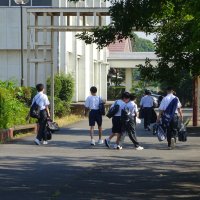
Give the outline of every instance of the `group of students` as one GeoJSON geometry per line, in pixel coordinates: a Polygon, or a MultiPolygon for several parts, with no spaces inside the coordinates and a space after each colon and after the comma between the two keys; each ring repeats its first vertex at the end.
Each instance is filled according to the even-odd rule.
{"type": "MultiPolygon", "coordinates": [[[[142,150],[144,149],[139,143],[137,139],[135,127],[136,127],[136,121],[138,113],[138,109],[136,103],[135,104],[136,96],[128,92],[124,92],[121,99],[116,100],[111,106],[112,109],[117,103],[118,107],[117,111],[112,117],[112,131],[111,135],[103,140],[102,137],[102,116],[99,111],[99,106],[103,99],[99,96],[97,96],[97,88],[94,86],[90,88],[91,95],[86,98],[85,105],[85,113],[89,112],[89,121],[91,142],[90,143],[91,145],[95,145],[94,133],[94,129],[95,123],[97,123],[99,135],[98,144],[105,144],[109,148],[111,148],[111,144],[110,142],[113,137],[118,136],[113,147],[115,149],[122,149],[122,144],[127,133],[134,146],[136,150],[142,150]]],[[[178,120],[183,121],[183,116],[181,108],[181,104],[178,98],[174,95],[174,91],[172,87],[167,87],[167,94],[162,100],[159,106],[159,112],[156,123],[160,123],[162,121],[162,117],[165,116],[165,112],[171,107],[173,114],[169,114],[170,118],[166,127],[167,139],[169,149],[173,149],[175,145],[176,141],[176,137],[178,126],[178,120]]],[[[50,114],[48,106],[50,104],[47,96],[44,92],[44,85],[39,83],[36,87],[38,93],[36,95],[33,99],[32,106],[35,101],[39,107],[40,111],[39,126],[38,133],[34,141],[39,146],[42,142],[44,145],[48,144],[47,140],[47,136],[45,130],[48,118],[50,118],[50,114]]],[[[144,121],[144,126],[145,130],[150,130],[150,114],[153,106],[153,102],[152,98],[148,92],[146,92],[144,98],[143,96],[140,102],[140,106],[144,108],[145,112],[144,121]]]]}
{"type": "MultiPolygon", "coordinates": [[[[101,97],[97,95],[97,88],[94,86],[90,88],[91,95],[86,98],[85,105],[85,113],[89,112],[89,121],[91,142],[90,143],[91,145],[95,145],[94,132],[95,121],[98,125],[99,137],[98,144],[105,144],[109,148],[111,148],[111,144],[110,142],[113,137],[118,136],[113,147],[115,149],[122,149],[122,144],[126,135],[128,135],[134,146],[136,150],[142,150],[144,149],[139,143],[137,139],[135,127],[136,127],[136,121],[138,114],[138,110],[137,105],[135,102],[136,96],[127,92],[123,92],[121,99],[116,100],[111,106],[110,110],[117,104],[119,108],[112,118],[112,132],[110,136],[102,140],[102,116],[99,111],[99,102],[103,101],[101,97]],[[128,118],[124,120],[123,117],[124,111],[128,116],[128,118]]],[[[181,108],[181,104],[178,98],[174,95],[174,91],[172,87],[167,87],[167,94],[160,103],[159,108],[159,113],[157,117],[156,123],[161,123],[162,117],[169,106],[172,102],[173,99],[176,99],[177,104],[174,104],[174,112],[166,128],[168,147],[169,149],[173,149],[175,145],[176,141],[176,137],[178,126],[178,120],[183,121],[183,116],[181,108]]],[[[151,120],[152,110],[154,106],[153,98],[150,95],[150,91],[145,91],[145,95],[141,98],[140,105],[144,110],[144,126],[145,130],[149,131],[151,130],[150,126],[151,120]]]]}

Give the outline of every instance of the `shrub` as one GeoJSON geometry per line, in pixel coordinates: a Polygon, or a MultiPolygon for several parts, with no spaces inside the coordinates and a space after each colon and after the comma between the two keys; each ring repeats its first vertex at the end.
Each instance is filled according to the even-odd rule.
{"type": "Polygon", "coordinates": [[[31,101],[33,96],[36,94],[33,88],[29,87],[16,87],[15,90],[15,97],[21,102],[28,106],[30,106],[32,101],[31,101]]]}
{"type": "Polygon", "coordinates": [[[60,117],[61,117],[65,116],[70,113],[70,104],[64,101],[63,101],[60,99],[56,97],[55,96],[55,101],[54,99],[55,105],[54,110],[55,116],[60,117]]]}
{"type": "MultiPolygon", "coordinates": [[[[60,76],[57,74],[56,76],[55,74],[54,81],[54,95],[55,97],[59,97],[60,92],[62,87],[61,80],[60,76]]],[[[50,76],[47,80],[47,95],[50,96],[51,94],[51,80],[50,76]]]]}
{"type": "Polygon", "coordinates": [[[23,105],[23,103],[22,103],[13,96],[8,89],[4,88],[0,88],[0,128],[9,128],[13,126],[14,125],[26,124],[26,117],[29,110],[28,108],[23,105]]]}
{"type": "MultiPolygon", "coordinates": [[[[69,74],[67,75],[63,73],[60,75],[55,75],[55,86],[54,84],[55,89],[54,96],[55,97],[54,104],[55,102],[54,112],[55,116],[60,117],[66,116],[66,115],[70,113],[70,104],[72,100],[74,89],[74,80],[72,76],[72,75],[69,74]]],[[[47,95],[50,96],[51,83],[51,79],[49,77],[47,80],[47,95]]]]}
{"type": "Polygon", "coordinates": [[[74,91],[74,80],[71,74],[66,74],[68,75],[62,74],[61,73],[60,78],[62,87],[60,91],[59,98],[64,101],[69,102],[71,103],[74,91]]]}

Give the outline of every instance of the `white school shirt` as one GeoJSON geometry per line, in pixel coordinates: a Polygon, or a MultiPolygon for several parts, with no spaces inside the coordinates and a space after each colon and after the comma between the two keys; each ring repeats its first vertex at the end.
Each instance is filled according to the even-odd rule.
{"type": "Polygon", "coordinates": [[[177,98],[176,96],[172,94],[168,94],[167,96],[163,98],[159,107],[159,110],[165,111],[170,102],[175,98],[175,96],[178,100],[178,102],[177,106],[175,113],[178,113],[178,109],[177,111],[178,108],[181,108],[182,105],[181,104],[178,98],[178,96],[177,98]]]}
{"type": "Polygon", "coordinates": [[[48,99],[47,95],[42,92],[38,92],[37,96],[36,94],[34,98],[33,97],[32,105],[36,100],[36,102],[38,106],[39,104],[40,110],[44,110],[50,103],[48,99]]]}
{"type": "Polygon", "coordinates": [[[133,101],[129,101],[126,105],[129,110],[131,114],[131,116],[133,116],[134,117],[138,111],[137,104],[133,101]]]}
{"type": "Polygon", "coordinates": [[[113,107],[116,101],[118,106],[119,104],[119,109],[118,112],[113,116],[121,116],[121,110],[125,108],[126,104],[124,101],[120,100],[117,100],[110,106],[113,107]]]}
{"type": "Polygon", "coordinates": [[[85,103],[85,107],[90,109],[91,110],[98,110],[99,108],[99,104],[101,99],[102,100],[100,96],[95,96],[91,95],[92,96],[88,96],[86,99],[85,103]]]}
{"type": "Polygon", "coordinates": [[[142,98],[140,102],[140,106],[145,107],[150,107],[148,108],[153,107],[153,98],[151,96],[147,95],[146,95],[143,97],[142,98]]]}

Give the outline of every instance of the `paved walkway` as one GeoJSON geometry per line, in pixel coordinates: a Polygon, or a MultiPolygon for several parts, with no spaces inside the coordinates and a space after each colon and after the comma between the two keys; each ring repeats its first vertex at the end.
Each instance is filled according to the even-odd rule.
{"type": "MultiPolygon", "coordinates": [[[[36,146],[33,142],[34,136],[28,137],[14,141],[10,144],[6,144],[0,145],[0,200],[7,200],[83,200],[98,200],[103,199],[122,200],[152,200],[156,199],[163,200],[181,199],[186,200],[200,200],[200,134],[192,134],[186,143],[178,143],[176,149],[172,151],[167,150],[166,142],[159,143],[157,138],[148,132],[144,132],[140,125],[137,129],[138,133],[138,137],[145,149],[142,151],[135,151],[130,141],[126,138],[123,150],[106,149],[104,145],[97,145],[94,147],[89,146],[88,125],[86,119],[78,123],[62,129],[53,135],[53,140],[46,146],[36,146]]],[[[104,123],[104,136],[110,134],[111,121],[105,118],[104,123]]]]}

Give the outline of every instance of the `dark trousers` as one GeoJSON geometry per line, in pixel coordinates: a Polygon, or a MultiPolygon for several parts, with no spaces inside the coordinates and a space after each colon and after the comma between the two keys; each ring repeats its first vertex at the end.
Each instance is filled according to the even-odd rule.
{"type": "Polygon", "coordinates": [[[145,110],[143,110],[144,116],[144,127],[145,129],[149,127],[151,123],[152,113],[152,109],[154,108],[150,107],[146,107],[142,108],[145,110]]]}
{"type": "Polygon", "coordinates": [[[168,147],[172,146],[171,145],[171,138],[174,138],[176,142],[177,131],[178,127],[178,119],[179,119],[177,115],[178,114],[175,114],[170,123],[168,127],[167,128],[167,137],[168,147]]]}
{"type": "Polygon", "coordinates": [[[46,129],[47,119],[47,111],[45,110],[41,110],[40,113],[40,117],[38,121],[39,125],[39,131],[38,129],[37,139],[41,141],[42,140],[46,141],[47,139],[46,129]]]}
{"type": "Polygon", "coordinates": [[[127,123],[126,127],[123,128],[123,133],[120,139],[120,142],[123,142],[125,138],[126,132],[128,135],[130,140],[131,140],[135,147],[138,147],[139,146],[139,142],[137,141],[136,130],[135,131],[136,124],[135,119],[136,118],[132,119],[127,123]]]}

